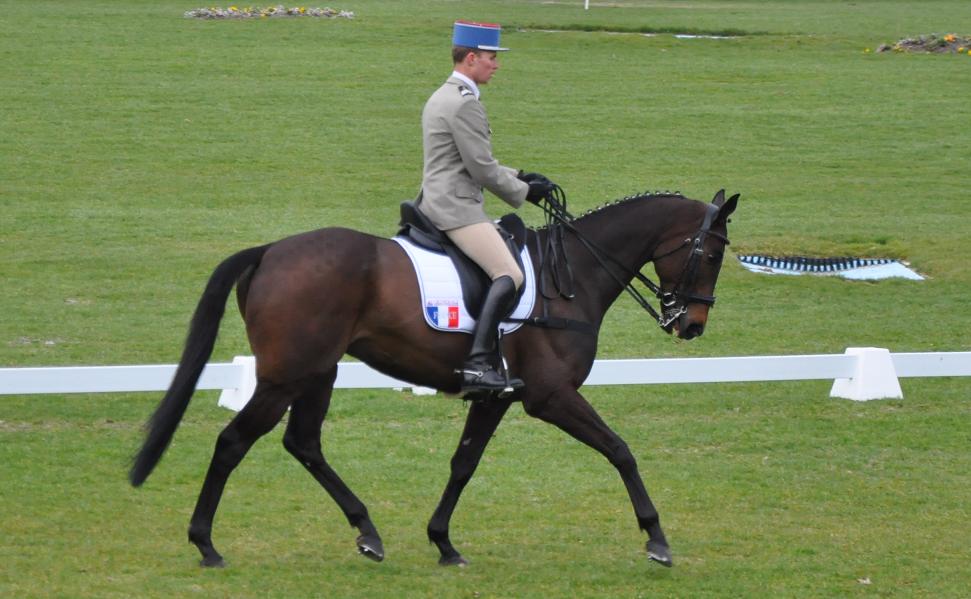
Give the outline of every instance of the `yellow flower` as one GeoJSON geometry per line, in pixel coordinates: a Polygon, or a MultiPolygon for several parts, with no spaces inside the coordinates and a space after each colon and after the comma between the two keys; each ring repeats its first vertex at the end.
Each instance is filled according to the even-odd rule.
{"type": "Polygon", "coordinates": [[[947,42],[952,42],[956,39],[954,35],[952,34],[948,34],[944,36],[944,40],[947,42]]]}

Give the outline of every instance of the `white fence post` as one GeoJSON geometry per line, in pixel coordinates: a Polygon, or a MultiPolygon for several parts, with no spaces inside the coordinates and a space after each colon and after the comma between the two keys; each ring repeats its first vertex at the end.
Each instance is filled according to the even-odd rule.
{"type": "Polygon", "coordinates": [[[256,378],[255,357],[251,356],[235,356],[232,363],[233,364],[241,367],[240,379],[237,385],[233,388],[229,388],[222,390],[217,405],[239,412],[251,398],[256,387],[256,378]]]}
{"type": "Polygon", "coordinates": [[[844,354],[856,356],[856,364],[852,378],[839,378],[835,380],[829,396],[859,401],[893,398],[899,399],[903,397],[895,369],[892,357],[888,349],[881,348],[863,347],[865,348],[847,348],[844,354]]]}

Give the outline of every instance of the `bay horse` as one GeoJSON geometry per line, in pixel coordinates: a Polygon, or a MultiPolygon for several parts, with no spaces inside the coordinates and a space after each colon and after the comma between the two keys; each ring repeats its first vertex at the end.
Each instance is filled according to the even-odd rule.
{"type": "MultiPolygon", "coordinates": [[[[192,318],[184,350],[171,386],[146,425],[146,440],[134,459],[129,476],[132,486],[142,485],[165,451],[186,409],[214,345],[229,293],[236,286],[237,301],[256,362],[257,384],[252,398],[220,433],[187,533],[202,555],[202,566],[224,566],[224,560],[211,541],[212,522],[228,478],[256,440],[273,429],[290,409],[283,444],[329,494],[360,534],[355,541],[361,554],[380,562],[384,557],[383,544],[366,508],[323,457],[319,435],[329,407],[340,358],[347,353],[391,377],[454,394],[460,390],[460,369],[472,336],[432,330],[424,321],[418,283],[408,256],[395,241],[343,228],[324,228],[241,251],[224,260],[213,272],[192,318]]],[[[593,366],[602,317],[622,292],[629,291],[656,317],[665,331],[689,340],[704,332],[726,244],[728,216],[736,209],[738,194],[726,200],[723,189],[707,204],[672,193],[635,195],[573,218],[564,209],[544,227],[526,232],[531,258],[539,267],[538,288],[563,287],[564,272],[572,273],[573,289],[538,300],[529,324],[501,340],[510,371],[526,383],[511,396],[471,401],[464,429],[451,462],[450,476],[426,532],[440,552],[440,565],[464,565],[468,563],[449,541],[449,523],[461,493],[476,469],[485,448],[511,403],[520,400],[526,413],[554,425],[602,454],[616,468],[627,490],[640,529],[646,531],[648,559],[669,567],[673,563],[668,543],[628,445],[608,427],[578,391],[593,366]],[[633,289],[634,278],[646,283],[661,301],[660,315],[633,289]],[[639,271],[651,261],[660,284],[655,285],[639,271]]]]}

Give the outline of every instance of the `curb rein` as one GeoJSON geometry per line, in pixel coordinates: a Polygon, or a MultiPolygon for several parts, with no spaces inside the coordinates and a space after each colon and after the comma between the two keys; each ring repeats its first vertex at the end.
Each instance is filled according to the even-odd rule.
{"type": "Polygon", "coordinates": [[[573,233],[607,273],[647,312],[652,316],[660,327],[666,330],[679,318],[686,313],[688,304],[698,302],[712,307],[717,297],[691,293],[686,290],[687,284],[693,282],[704,251],[704,241],[708,235],[718,238],[728,245],[729,241],[726,237],[709,230],[720,207],[709,203],[701,228],[691,237],[686,238],[678,246],[661,255],[652,257],[648,262],[654,262],[674,254],[686,247],[691,248],[677,285],[673,291],[664,291],[647,276],[622,264],[605,250],[583,235],[571,222],[576,218],[566,210],[566,195],[560,186],[554,184],[554,189],[545,198],[545,203],[541,207],[546,215],[546,225],[549,233],[545,253],[537,235],[537,253],[540,258],[539,285],[543,300],[543,315],[524,319],[507,319],[511,322],[518,322],[543,328],[568,329],[595,335],[595,327],[589,323],[548,315],[548,300],[560,297],[569,300],[575,297],[573,290],[573,273],[565,250],[563,231],[567,230],[573,233]],[[659,301],[661,309],[660,314],[634,285],[635,279],[641,282],[659,301]],[[549,269],[557,294],[547,295],[543,273],[549,269]],[[607,265],[610,261],[632,279],[626,283],[607,265]],[[568,288],[564,290],[559,274],[560,255],[566,272],[568,288]]]}

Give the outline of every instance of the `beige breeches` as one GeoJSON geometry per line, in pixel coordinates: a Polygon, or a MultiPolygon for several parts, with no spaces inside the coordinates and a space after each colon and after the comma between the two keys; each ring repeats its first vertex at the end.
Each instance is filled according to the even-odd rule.
{"type": "Polygon", "coordinates": [[[505,276],[511,277],[517,290],[521,287],[524,277],[522,272],[493,223],[489,222],[483,222],[445,231],[445,233],[458,248],[482,268],[492,280],[505,276]]]}

